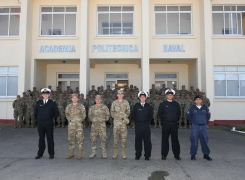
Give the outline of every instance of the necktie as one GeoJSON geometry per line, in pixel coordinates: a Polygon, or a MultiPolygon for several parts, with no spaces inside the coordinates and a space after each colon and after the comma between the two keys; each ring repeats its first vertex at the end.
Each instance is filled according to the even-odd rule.
{"type": "Polygon", "coordinates": [[[142,104],[142,107],[144,107],[144,104],[142,104]]]}

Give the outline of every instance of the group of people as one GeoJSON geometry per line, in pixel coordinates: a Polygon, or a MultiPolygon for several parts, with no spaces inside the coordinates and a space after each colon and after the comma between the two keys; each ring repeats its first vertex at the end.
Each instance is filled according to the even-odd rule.
{"type": "MultiPolygon", "coordinates": [[[[62,91],[60,87],[56,87],[56,91],[52,90],[52,86],[48,86],[51,92],[49,99],[55,101],[58,107],[59,111],[59,116],[53,119],[54,127],[65,127],[68,121],[65,115],[65,110],[68,105],[72,102],[71,97],[73,93],[78,94],[78,102],[84,106],[86,110],[86,116],[83,122],[83,127],[91,127],[91,121],[88,115],[89,110],[95,103],[94,99],[96,95],[100,95],[103,103],[110,110],[113,101],[117,100],[117,91],[121,88],[116,84],[114,89],[112,90],[109,84],[104,91],[103,85],[95,88],[94,84],[91,89],[86,96],[82,92],[81,95],[78,87],[73,91],[68,85],[66,90],[62,91]]],[[[17,99],[13,103],[15,123],[14,124],[14,128],[23,126],[22,125],[24,121],[27,128],[31,127],[35,127],[36,123],[36,119],[34,115],[34,109],[36,101],[43,99],[42,95],[39,92],[35,86],[32,91],[23,92],[23,97],[17,96],[17,99]]],[[[174,101],[178,102],[181,108],[181,115],[179,121],[179,128],[184,128],[191,127],[191,123],[187,120],[185,115],[190,106],[193,105],[195,96],[199,94],[202,98],[203,104],[209,107],[210,105],[210,101],[206,96],[205,92],[201,92],[197,87],[196,91],[192,85],[187,91],[184,84],[180,90],[176,90],[176,85],[173,85],[173,89],[175,92],[174,101]]],[[[160,103],[166,100],[165,91],[168,89],[164,83],[161,89],[156,89],[155,85],[153,84],[151,89],[147,92],[149,95],[146,101],[150,104],[153,109],[154,128],[161,127],[161,123],[160,118],[157,113],[160,103]]],[[[128,101],[131,110],[139,100],[137,94],[139,93],[139,89],[136,86],[130,85],[130,87],[123,87],[124,93],[124,99],[128,101]]],[[[135,128],[134,118],[129,115],[129,123],[126,128],[135,128]]],[[[109,123],[111,128],[113,127],[114,118],[110,115],[108,123],[109,123]]]]}
{"type": "MultiPolygon", "coordinates": [[[[66,158],[69,159],[74,157],[75,142],[77,141],[78,151],[77,159],[82,159],[83,143],[84,138],[83,129],[83,123],[88,113],[88,117],[92,124],[90,138],[92,143],[91,147],[92,151],[89,158],[93,158],[96,156],[97,142],[99,136],[101,138],[102,158],[107,158],[106,147],[106,121],[110,120],[110,115],[114,120],[113,132],[114,138],[113,148],[114,146],[113,160],[118,157],[119,138],[121,138],[122,158],[126,160],[127,134],[127,126],[130,117],[134,120],[135,128],[135,159],[139,160],[142,155],[143,145],[144,143],[145,160],[149,160],[151,156],[151,148],[152,150],[150,123],[154,115],[154,112],[152,107],[148,100],[149,96],[147,92],[141,91],[137,94],[138,101],[130,109],[130,103],[124,98],[128,90],[124,90],[118,89],[116,92],[117,99],[111,103],[110,110],[103,102],[103,93],[97,93],[94,98],[95,103],[89,108],[87,113],[86,108],[79,100],[78,94],[74,93],[71,96],[71,103],[66,106],[65,111],[65,116],[68,122],[69,153],[66,158]]],[[[175,159],[180,160],[180,147],[178,139],[178,122],[181,116],[181,107],[179,103],[173,100],[176,92],[172,89],[168,89],[164,91],[166,100],[162,101],[158,107],[157,116],[161,119],[160,123],[162,127],[162,160],[166,160],[169,150],[169,137],[171,134],[172,148],[175,159]]],[[[41,92],[43,99],[36,102],[34,113],[38,123],[39,143],[39,150],[35,158],[38,159],[42,157],[45,149],[45,135],[47,136],[48,146],[48,151],[51,159],[54,158],[53,126],[53,118],[58,117],[59,115],[59,109],[56,102],[51,99],[50,96],[52,92],[50,88],[43,88],[41,92]]],[[[201,96],[197,94],[194,99],[195,105],[191,105],[185,115],[188,120],[192,123],[191,144],[191,159],[196,160],[195,156],[197,152],[198,144],[198,140],[200,137],[204,158],[208,160],[212,160],[209,156],[210,151],[207,144],[207,128],[206,126],[210,118],[210,112],[207,106],[203,105],[201,96]]],[[[95,90],[91,89],[90,94],[93,94],[95,90]]],[[[157,91],[151,88],[150,93],[157,91]]],[[[150,97],[158,95],[152,93],[150,97]]]]}

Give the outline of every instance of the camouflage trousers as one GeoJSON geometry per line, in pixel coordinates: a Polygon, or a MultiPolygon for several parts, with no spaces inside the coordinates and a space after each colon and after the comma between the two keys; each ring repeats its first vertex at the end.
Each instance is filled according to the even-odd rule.
{"type": "Polygon", "coordinates": [[[185,109],[183,115],[184,119],[183,117],[184,120],[183,120],[186,125],[187,123],[186,114],[188,110],[189,109],[185,109]]]}
{"type": "Polygon", "coordinates": [[[98,137],[100,137],[101,143],[101,147],[102,149],[106,149],[106,138],[107,140],[106,131],[106,126],[105,122],[102,122],[98,123],[92,123],[91,128],[91,132],[90,137],[92,144],[91,146],[92,150],[96,150],[97,148],[97,143],[98,137]]]}
{"type": "Polygon", "coordinates": [[[127,125],[123,122],[121,121],[123,120],[114,120],[114,126],[113,131],[114,139],[114,143],[113,147],[116,148],[118,148],[118,146],[120,135],[121,137],[121,144],[122,148],[126,148],[127,144],[126,140],[127,138],[127,125]]]}
{"type": "Polygon", "coordinates": [[[19,109],[15,109],[14,112],[14,119],[15,123],[18,121],[22,122],[23,118],[23,110],[19,109]]]}
{"type": "Polygon", "coordinates": [[[30,125],[28,124],[33,123],[31,124],[35,123],[35,120],[34,111],[32,110],[29,111],[28,109],[26,112],[26,119],[25,117],[26,124],[30,125]]]}
{"type": "Polygon", "coordinates": [[[83,126],[82,122],[69,122],[68,127],[68,132],[69,146],[69,150],[74,150],[75,146],[75,140],[77,140],[78,148],[78,150],[83,150],[83,143],[84,139],[83,126]]]}
{"type": "Polygon", "coordinates": [[[59,124],[63,122],[65,122],[65,113],[63,109],[59,109],[59,116],[57,117],[57,121],[59,124]]]}
{"type": "Polygon", "coordinates": [[[159,118],[157,117],[159,116],[154,116],[153,119],[154,117],[154,121],[155,125],[158,121],[159,126],[161,122],[159,118]]]}

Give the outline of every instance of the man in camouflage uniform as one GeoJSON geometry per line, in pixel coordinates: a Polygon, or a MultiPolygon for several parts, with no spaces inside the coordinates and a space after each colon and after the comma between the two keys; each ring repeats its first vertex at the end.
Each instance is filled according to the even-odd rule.
{"type": "Polygon", "coordinates": [[[86,124],[88,124],[88,103],[86,99],[84,99],[84,95],[82,92],[79,97],[78,103],[79,103],[83,105],[84,105],[85,108],[87,113],[86,116],[86,118],[83,122],[84,127],[86,127],[86,124]]]}
{"type": "MultiPolygon", "coordinates": [[[[110,113],[110,119],[109,120],[110,124],[110,128],[112,128],[113,127],[114,121],[113,117],[112,117],[110,113]]],[[[112,101],[110,107],[111,110],[111,106],[113,102],[117,99],[115,95],[114,94],[110,97],[112,97],[112,101]]]]}
{"type": "Polygon", "coordinates": [[[83,127],[82,121],[86,118],[86,112],[85,107],[81,104],[78,103],[78,95],[76,94],[72,94],[72,103],[67,106],[65,110],[65,114],[67,119],[68,119],[68,136],[69,142],[69,151],[70,151],[67,157],[65,158],[69,159],[73,157],[74,157],[75,142],[75,138],[77,140],[78,148],[78,155],[77,159],[82,159],[83,142],[84,138],[83,127]]]}
{"type": "Polygon", "coordinates": [[[121,136],[122,156],[123,160],[127,158],[126,153],[126,148],[127,144],[126,140],[127,136],[127,125],[129,122],[128,118],[130,114],[130,108],[129,103],[125,100],[123,99],[124,93],[122,90],[118,90],[118,95],[117,93],[118,100],[116,100],[112,103],[111,110],[111,115],[114,119],[114,126],[113,130],[114,138],[114,150],[113,159],[116,159],[118,156],[118,146],[119,136],[121,136]]]}
{"type": "Polygon", "coordinates": [[[22,121],[25,122],[26,122],[26,110],[24,104],[29,101],[29,97],[28,99],[26,92],[23,92],[22,95],[21,100],[23,104],[23,114],[22,121]]]}
{"type": "Polygon", "coordinates": [[[185,105],[184,102],[186,101],[180,98],[180,94],[176,94],[176,97],[174,101],[178,102],[180,106],[181,110],[181,115],[179,121],[179,128],[183,128],[182,127],[183,116],[186,114],[183,114],[184,106],[185,105]]]}
{"type": "Polygon", "coordinates": [[[209,98],[206,97],[206,93],[204,92],[202,92],[202,101],[203,105],[208,106],[206,107],[210,107],[211,104],[209,98]]]}
{"type": "MultiPolygon", "coordinates": [[[[95,103],[94,97],[93,93],[89,95],[91,96],[90,97],[88,101],[88,108],[89,110],[91,106],[92,107],[95,103]]],[[[88,118],[88,128],[91,128],[91,121],[89,117],[88,118]]]]}
{"type": "Polygon", "coordinates": [[[92,123],[91,130],[90,138],[92,142],[92,152],[89,157],[90,159],[95,157],[96,155],[96,148],[98,137],[100,137],[101,143],[102,152],[102,156],[103,158],[107,158],[106,147],[106,137],[107,139],[106,132],[106,121],[108,121],[110,115],[108,107],[103,104],[102,101],[101,97],[100,95],[96,95],[95,100],[96,104],[90,107],[88,115],[92,123]]]}
{"type": "Polygon", "coordinates": [[[150,94],[152,95],[154,91],[154,94],[158,94],[158,90],[155,88],[155,84],[152,84],[152,89],[150,89],[150,94]]]}
{"type": "Polygon", "coordinates": [[[28,101],[23,105],[25,105],[26,113],[26,128],[29,128],[30,121],[31,119],[31,126],[33,129],[35,121],[34,110],[36,103],[37,102],[33,101],[32,96],[29,96],[29,101],[28,101]]]}
{"type": "Polygon", "coordinates": [[[185,85],[182,85],[182,89],[178,91],[180,92],[178,93],[182,94],[180,95],[184,94],[184,98],[187,94],[190,94],[188,93],[190,92],[185,89],[185,85]]]}
{"type": "MultiPolygon", "coordinates": [[[[139,102],[138,97],[137,95],[133,94],[132,97],[131,103],[130,104],[130,108],[132,112],[132,110],[134,105],[139,102]]],[[[135,129],[133,128],[135,128],[135,123],[133,118],[131,116],[130,118],[130,122],[131,128],[135,129]]]]}
{"type": "Polygon", "coordinates": [[[159,95],[164,94],[165,96],[165,92],[167,89],[165,84],[162,84],[162,88],[160,89],[158,93],[159,95]]]}
{"type": "Polygon", "coordinates": [[[154,112],[153,110],[154,113],[154,117],[153,115],[154,121],[154,128],[157,128],[157,121],[160,129],[161,128],[162,128],[160,119],[158,117],[158,108],[162,101],[160,100],[159,95],[156,95],[155,98],[157,99],[153,100],[152,105],[154,112]]]}
{"type": "Polygon", "coordinates": [[[12,103],[12,106],[14,110],[14,128],[17,128],[17,125],[20,129],[22,125],[23,115],[24,104],[22,100],[21,102],[20,95],[17,95],[17,99],[13,101],[15,102],[12,103]],[[18,123],[19,120],[19,125],[18,123]]]}
{"type": "MultiPolygon", "coordinates": [[[[190,99],[190,95],[188,94],[187,93],[184,107],[184,128],[188,127],[187,126],[187,120],[185,115],[190,107],[193,105],[193,101],[190,99]]],[[[191,126],[192,125],[189,125],[189,129],[191,126]]]]}
{"type": "Polygon", "coordinates": [[[190,91],[189,89],[190,95],[194,94],[196,96],[197,95],[196,91],[195,91],[193,86],[190,86],[190,91]]]}
{"type": "Polygon", "coordinates": [[[62,124],[63,129],[65,127],[64,122],[65,124],[65,113],[66,103],[63,99],[63,95],[61,93],[59,96],[59,99],[55,101],[57,105],[59,112],[59,116],[57,118],[57,124],[58,122],[57,128],[59,128],[62,124]]]}
{"type": "MultiPolygon", "coordinates": [[[[55,129],[56,118],[58,117],[54,117],[53,120],[53,126],[55,129]]],[[[53,94],[50,94],[49,99],[50,99],[55,102],[55,99],[53,98],[53,94]]],[[[51,92],[52,92],[52,91],[51,90],[51,92]]]]}

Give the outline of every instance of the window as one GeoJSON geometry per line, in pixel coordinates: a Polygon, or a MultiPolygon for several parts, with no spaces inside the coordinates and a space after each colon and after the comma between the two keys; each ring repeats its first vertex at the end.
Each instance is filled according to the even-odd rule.
{"type": "Polygon", "coordinates": [[[215,96],[218,97],[239,97],[244,96],[245,98],[245,66],[215,66],[214,69],[214,78],[215,96]]]}
{"type": "Polygon", "coordinates": [[[0,8],[0,37],[3,36],[3,37],[8,36],[19,36],[19,32],[20,16],[20,8],[0,8]]]}
{"type": "Polygon", "coordinates": [[[0,67],[0,97],[17,96],[18,88],[18,67],[0,67]]]}
{"type": "Polygon", "coordinates": [[[191,6],[155,6],[155,35],[192,35],[192,15],[191,6]]]}
{"type": "Polygon", "coordinates": [[[129,36],[134,34],[133,29],[133,28],[134,6],[101,6],[99,7],[98,8],[98,15],[97,24],[98,22],[97,29],[97,35],[102,36],[129,36]]]}
{"type": "Polygon", "coordinates": [[[74,90],[77,88],[75,87],[79,87],[79,74],[75,73],[65,73],[61,74],[57,74],[57,86],[59,86],[63,92],[64,91],[67,89],[67,86],[70,86],[71,89],[74,90]]]}
{"type": "Polygon", "coordinates": [[[177,87],[177,79],[178,77],[176,73],[155,73],[155,86],[157,89],[161,89],[163,84],[165,84],[167,88],[173,88],[173,85],[176,85],[177,87]]]}
{"type": "Polygon", "coordinates": [[[41,10],[41,25],[40,36],[75,36],[76,34],[76,17],[77,7],[42,7],[41,10]]]}
{"type": "Polygon", "coordinates": [[[128,85],[128,74],[126,73],[106,73],[105,76],[105,83],[106,87],[107,85],[111,85],[109,86],[113,89],[115,88],[115,84],[118,84],[118,86],[123,88],[125,86],[123,85],[128,85]]]}
{"type": "Polygon", "coordinates": [[[245,6],[214,6],[212,7],[213,23],[213,34],[216,35],[245,35],[245,6]]]}

